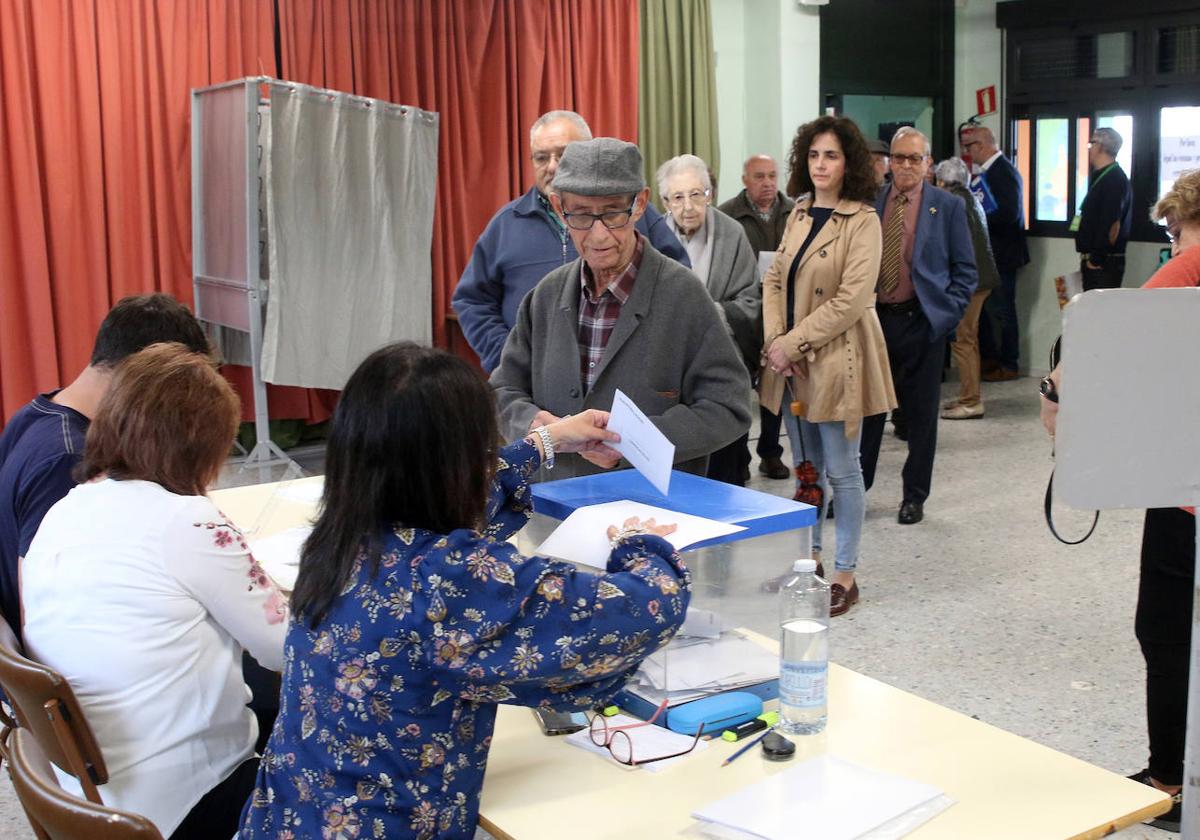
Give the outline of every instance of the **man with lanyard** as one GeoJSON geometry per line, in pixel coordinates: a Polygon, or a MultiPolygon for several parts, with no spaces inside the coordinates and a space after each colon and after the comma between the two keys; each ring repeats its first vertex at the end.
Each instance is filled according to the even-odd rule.
{"type": "MultiPolygon", "coordinates": [[[[549,272],[576,259],[578,254],[560,219],[549,202],[552,183],[566,144],[593,138],[587,122],[576,112],[557,110],[541,115],[530,130],[531,159],[534,167],[534,184],[526,194],[505,205],[496,213],[477,242],[469,262],[453,294],[452,303],[466,339],[478,356],[485,371],[491,373],[499,364],[501,352],[515,322],[518,306],[529,291],[549,272]]],[[[648,205],[636,227],[658,251],[690,268],[690,263],[682,244],[655,209],[648,205]]]]}
{"type": "Polygon", "coordinates": [[[1121,135],[1112,128],[1104,127],[1095,130],[1088,145],[1089,162],[1094,173],[1079,213],[1072,222],[1071,228],[1075,233],[1076,249],[1080,255],[1083,290],[1118,288],[1122,285],[1125,263],[1125,252],[1132,221],[1132,191],[1129,179],[1115,159],[1123,143],[1121,135]]]}

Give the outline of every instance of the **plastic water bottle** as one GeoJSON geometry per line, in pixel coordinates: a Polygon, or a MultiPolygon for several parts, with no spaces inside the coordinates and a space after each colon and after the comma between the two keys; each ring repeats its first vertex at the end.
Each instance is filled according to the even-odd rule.
{"type": "Polygon", "coordinates": [[[830,584],[815,574],[816,562],[811,559],[801,559],[794,562],[794,574],[781,591],[781,625],[780,728],[788,734],[816,734],[824,729],[827,718],[828,642],[830,601],[830,584]]]}

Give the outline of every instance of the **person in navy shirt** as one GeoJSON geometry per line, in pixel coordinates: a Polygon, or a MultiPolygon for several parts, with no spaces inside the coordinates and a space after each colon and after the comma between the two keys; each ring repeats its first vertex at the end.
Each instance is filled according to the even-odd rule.
{"type": "Polygon", "coordinates": [[[39,395],[12,417],[0,435],[0,612],[20,639],[21,630],[18,567],[47,511],[76,485],[72,472],[81,459],[89,423],[110,383],[113,371],[125,358],[156,342],[178,342],[197,353],[209,353],[209,344],[201,326],[189,310],[168,294],[156,293],[125,297],[107,314],[98,331],[88,366],[65,388],[39,395]]]}
{"type": "MultiPolygon", "coordinates": [[[[551,271],[579,257],[565,227],[549,203],[550,188],[565,146],[570,142],[593,139],[589,126],[579,114],[569,111],[551,111],[539,117],[530,130],[530,143],[535,183],[523,196],[505,205],[496,213],[477,242],[469,262],[452,296],[452,305],[468,343],[477,354],[485,372],[490,373],[498,366],[506,339],[515,324],[518,306],[529,291],[551,271]]],[[[649,205],[636,227],[656,250],[690,268],[691,264],[684,248],[659,212],[649,205]]]]}

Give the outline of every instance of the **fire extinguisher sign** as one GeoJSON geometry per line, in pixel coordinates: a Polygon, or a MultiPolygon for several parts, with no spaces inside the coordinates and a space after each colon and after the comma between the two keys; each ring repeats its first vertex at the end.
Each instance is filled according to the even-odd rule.
{"type": "Polygon", "coordinates": [[[997,109],[996,98],[996,89],[995,85],[976,90],[977,108],[977,115],[986,115],[995,113],[997,109]]]}

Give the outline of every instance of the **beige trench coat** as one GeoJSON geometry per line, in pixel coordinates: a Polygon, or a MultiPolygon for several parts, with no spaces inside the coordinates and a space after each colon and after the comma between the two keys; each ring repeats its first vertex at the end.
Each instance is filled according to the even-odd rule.
{"type": "MultiPolygon", "coordinates": [[[[795,275],[794,328],[785,334],[786,283],[791,266],[811,227],[810,196],[798,200],[789,218],[784,236],[763,284],[764,352],[778,336],[783,336],[790,360],[807,362],[807,377],[793,377],[794,398],[805,405],[804,417],[811,422],[844,421],[847,438],[857,434],[863,417],[886,412],[897,406],[885,342],[875,308],[877,281],[882,250],[881,225],[873,205],[842,199],[806,251],[795,275]]],[[[764,364],[760,379],[759,394],[762,405],[773,412],[779,412],[786,381],[764,364]]]]}

